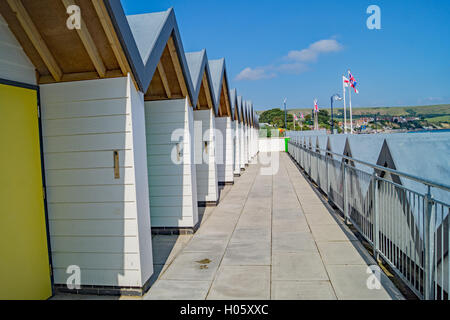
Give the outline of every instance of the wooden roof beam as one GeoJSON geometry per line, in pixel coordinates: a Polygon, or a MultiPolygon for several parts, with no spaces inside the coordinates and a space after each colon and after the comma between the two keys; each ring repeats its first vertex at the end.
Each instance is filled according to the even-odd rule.
{"type": "Polygon", "coordinates": [[[210,87],[207,79],[206,72],[205,73],[204,71],[202,80],[203,88],[204,88],[207,101],[209,109],[213,109],[214,108],[212,100],[210,87]]]}
{"type": "Polygon", "coordinates": [[[225,95],[225,97],[227,112],[228,116],[231,117],[231,109],[229,96],[228,89],[225,82],[225,78],[224,77],[222,84],[223,82],[223,87],[222,89],[225,95]]]}
{"type": "Polygon", "coordinates": [[[190,104],[192,105],[192,104],[184,77],[176,48],[173,38],[170,36],[167,44],[168,46],[169,52],[171,57],[179,84],[180,85],[183,96],[188,98],[190,104]]]}
{"type": "Polygon", "coordinates": [[[163,86],[168,98],[171,99],[172,97],[172,95],[166,73],[162,64],[160,60],[159,62],[157,68],[158,71],[163,84],[163,86]]]}
{"type": "MultiPolygon", "coordinates": [[[[106,76],[106,71],[107,71],[100,54],[90,34],[85,21],[81,18],[80,20],[81,24],[81,28],[76,30],[96,70],[100,77],[103,78],[106,76]]],[[[61,0],[65,7],[67,8],[72,5],[77,5],[76,0],[61,0]]]]}
{"type": "MultiPolygon", "coordinates": [[[[126,57],[122,50],[121,44],[115,32],[114,26],[111,21],[103,0],[92,0],[93,6],[98,16],[109,43],[112,49],[123,75],[127,76],[128,73],[132,73],[126,57]]],[[[135,81],[133,76],[134,83],[135,81]]],[[[136,88],[137,86],[135,82],[136,88]]]]}
{"type": "Polygon", "coordinates": [[[60,81],[63,76],[63,72],[48,48],[34,23],[20,0],[7,0],[10,7],[15,14],[19,22],[22,27],[48,69],[50,73],[56,81],[60,81]]]}

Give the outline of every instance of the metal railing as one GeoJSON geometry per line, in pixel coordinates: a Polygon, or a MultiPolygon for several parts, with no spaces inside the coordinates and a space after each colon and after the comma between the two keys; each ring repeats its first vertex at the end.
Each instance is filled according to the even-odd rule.
{"type": "Polygon", "coordinates": [[[444,185],[392,169],[372,164],[329,151],[316,148],[312,150],[306,146],[291,140],[289,144],[289,153],[306,173],[328,197],[329,201],[341,210],[346,221],[351,223],[372,247],[374,256],[385,261],[419,298],[430,300],[448,300],[450,284],[449,257],[450,239],[449,235],[450,225],[450,204],[433,198],[432,193],[434,189],[443,190],[446,195],[445,199],[450,199],[450,186],[444,185]],[[427,193],[423,194],[401,185],[400,177],[412,180],[426,186],[427,193]],[[355,164],[363,165],[364,169],[356,168],[355,164]]]}

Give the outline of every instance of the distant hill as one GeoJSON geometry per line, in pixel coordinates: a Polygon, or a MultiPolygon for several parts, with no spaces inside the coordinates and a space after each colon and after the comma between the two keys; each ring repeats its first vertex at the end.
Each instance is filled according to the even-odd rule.
{"type": "MultiPolygon", "coordinates": [[[[357,117],[372,116],[378,114],[381,116],[390,116],[423,117],[429,119],[437,118],[444,119],[450,119],[450,104],[444,104],[442,105],[416,106],[392,107],[382,107],[360,108],[353,108],[353,115],[357,117]]],[[[311,113],[312,107],[310,108],[304,108],[288,109],[288,113],[291,114],[303,112],[305,115],[311,113]]],[[[335,108],[334,110],[335,116],[339,118],[343,116],[343,108],[335,108]]],[[[330,111],[330,107],[326,108],[321,108],[330,111]]],[[[258,111],[258,114],[260,114],[265,111],[258,111]]]]}

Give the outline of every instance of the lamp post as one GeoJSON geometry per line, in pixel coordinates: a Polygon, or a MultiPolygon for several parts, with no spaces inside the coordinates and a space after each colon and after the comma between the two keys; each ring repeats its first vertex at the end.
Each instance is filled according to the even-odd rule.
{"type": "Polygon", "coordinates": [[[333,105],[334,101],[340,101],[344,99],[338,94],[333,94],[335,95],[331,96],[331,134],[334,134],[334,118],[333,105]]]}

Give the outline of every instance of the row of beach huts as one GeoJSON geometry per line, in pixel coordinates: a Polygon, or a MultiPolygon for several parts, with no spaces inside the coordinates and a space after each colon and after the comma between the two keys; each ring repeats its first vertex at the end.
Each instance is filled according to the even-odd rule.
{"type": "Polygon", "coordinates": [[[230,87],[225,60],[209,60],[206,50],[185,54],[173,9],[163,12],[126,16],[119,0],[49,0],[41,1],[19,0],[1,0],[0,5],[0,126],[1,130],[0,245],[0,299],[46,299],[69,284],[82,287],[75,292],[115,294],[122,293],[142,294],[147,290],[153,273],[152,234],[174,234],[195,232],[199,224],[198,206],[218,205],[221,186],[233,183],[258,152],[258,119],[251,103],[230,87]],[[78,12],[80,16],[78,28],[75,22],[78,12]],[[76,282],[79,269],[80,283],[76,282]]]}

